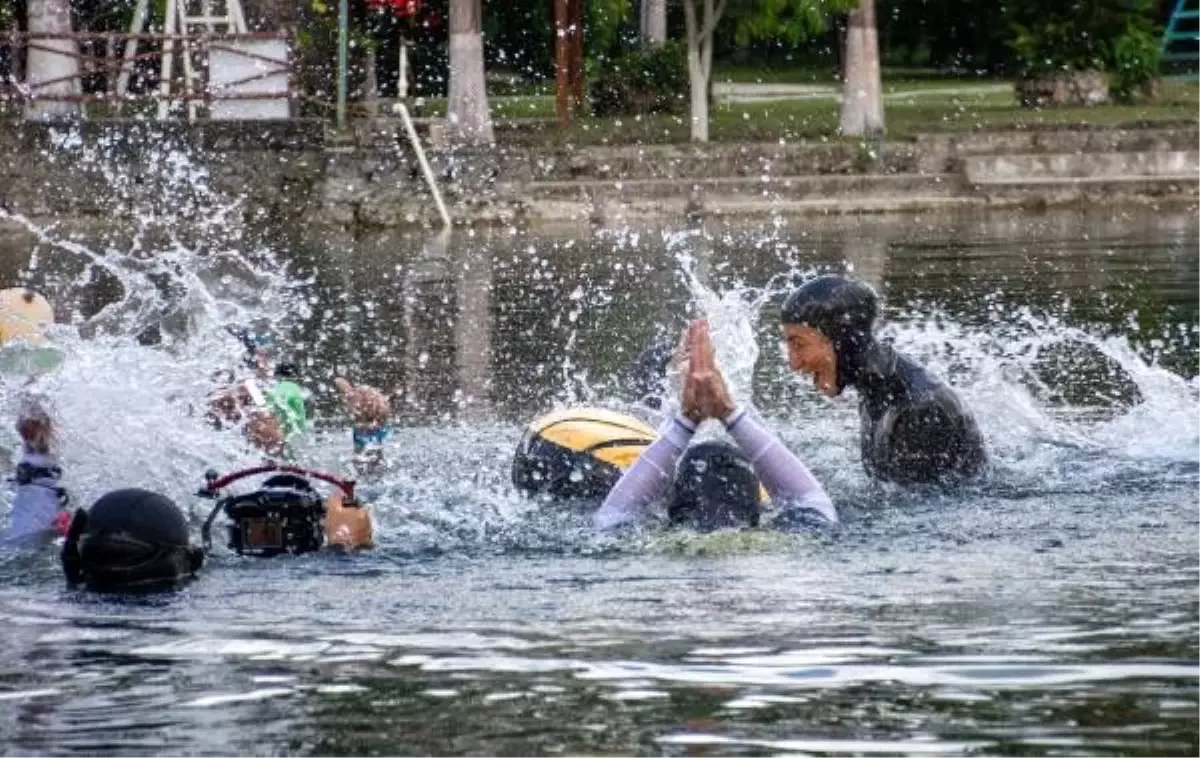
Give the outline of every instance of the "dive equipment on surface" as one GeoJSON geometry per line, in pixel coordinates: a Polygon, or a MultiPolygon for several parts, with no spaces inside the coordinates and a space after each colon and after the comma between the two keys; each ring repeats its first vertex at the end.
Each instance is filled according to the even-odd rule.
{"type": "Polygon", "coordinates": [[[598,408],[569,408],[543,415],[529,425],[518,445],[513,461],[512,478],[516,489],[532,494],[545,493],[556,497],[571,498],[603,497],[657,436],[657,431],[633,416],[598,408]]]}
{"type": "Polygon", "coordinates": [[[324,473],[299,467],[270,463],[233,472],[223,476],[214,471],[206,472],[206,484],[197,496],[218,499],[202,528],[202,540],[206,550],[211,549],[211,529],[218,513],[224,513],[228,519],[228,547],[241,555],[268,557],[284,553],[297,554],[319,550],[325,542],[326,505],[309,480],[314,479],[332,484],[342,492],[341,504],[349,509],[362,507],[355,496],[355,483],[324,473]],[[221,491],[235,481],[263,474],[276,474],[266,480],[259,489],[243,494],[222,496],[221,491]]]}

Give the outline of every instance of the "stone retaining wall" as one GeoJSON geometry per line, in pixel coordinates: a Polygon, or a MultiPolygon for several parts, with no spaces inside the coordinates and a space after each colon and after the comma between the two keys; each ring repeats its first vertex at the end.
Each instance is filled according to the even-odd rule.
{"type": "MultiPolygon", "coordinates": [[[[780,213],[858,212],[993,201],[997,195],[977,191],[982,184],[1027,182],[1019,192],[1010,186],[1005,201],[1046,202],[1038,184],[1065,179],[1134,177],[1124,192],[1193,201],[1197,184],[1196,124],[1176,128],[1052,130],[939,134],[873,146],[841,141],[753,144],[661,145],[590,148],[506,147],[484,153],[440,150],[429,156],[454,218],[462,222],[536,222],[585,216],[616,218],[646,212],[780,213]]],[[[257,227],[361,230],[433,223],[437,216],[414,155],[403,141],[398,123],[382,122],[335,138],[321,121],[179,124],[132,121],[91,122],[67,126],[0,122],[0,208],[35,218],[111,220],[134,214],[158,215],[183,225],[230,206],[257,227]]]]}

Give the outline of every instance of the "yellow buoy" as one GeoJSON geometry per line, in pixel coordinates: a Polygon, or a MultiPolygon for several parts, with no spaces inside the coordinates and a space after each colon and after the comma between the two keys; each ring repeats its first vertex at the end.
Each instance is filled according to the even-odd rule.
{"type": "Polygon", "coordinates": [[[23,288],[0,289],[0,346],[15,340],[22,340],[33,345],[42,345],[44,329],[55,321],[53,308],[47,299],[34,291],[23,288]]]}

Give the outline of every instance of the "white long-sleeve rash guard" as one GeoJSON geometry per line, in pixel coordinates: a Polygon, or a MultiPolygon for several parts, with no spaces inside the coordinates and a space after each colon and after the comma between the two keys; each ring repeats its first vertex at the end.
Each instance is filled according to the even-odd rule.
{"type": "MultiPolygon", "coordinates": [[[[737,409],[724,421],[726,428],[752,464],[756,474],[774,501],[787,507],[815,512],[831,523],[838,523],[837,511],[821,485],[801,460],[787,448],[767,427],[753,408],[737,409]]],[[[659,431],[659,436],[621,477],[593,516],[593,525],[599,529],[609,529],[638,519],[649,505],[662,497],[672,482],[677,462],[694,434],[697,425],[677,412],[665,421],[659,431]]]]}
{"type": "Polygon", "coordinates": [[[0,545],[7,548],[28,548],[37,547],[52,539],[55,534],[55,521],[62,502],[60,484],[61,472],[55,457],[25,449],[19,465],[30,467],[37,472],[29,481],[17,484],[8,531],[0,545]]]}

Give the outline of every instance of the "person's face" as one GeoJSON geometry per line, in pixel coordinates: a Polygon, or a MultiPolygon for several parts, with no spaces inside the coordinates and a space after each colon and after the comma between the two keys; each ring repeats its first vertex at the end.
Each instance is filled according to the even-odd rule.
{"type": "Polygon", "coordinates": [[[18,432],[25,442],[37,448],[45,447],[49,442],[51,435],[51,425],[48,417],[37,415],[29,415],[21,418],[18,423],[18,432]]]}
{"type": "Polygon", "coordinates": [[[782,329],[787,348],[789,369],[808,375],[812,378],[815,388],[823,394],[832,397],[838,395],[837,382],[837,363],[835,351],[830,340],[813,328],[804,325],[786,324],[782,329]]]}
{"type": "Polygon", "coordinates": [[[256,375],[261,379],[270,379],[273,373],[270,365],[269,356],[266,350],[262,348],[258,348],[255,352],[254,358],[256,375]]]}

